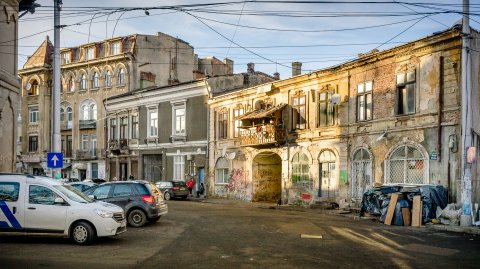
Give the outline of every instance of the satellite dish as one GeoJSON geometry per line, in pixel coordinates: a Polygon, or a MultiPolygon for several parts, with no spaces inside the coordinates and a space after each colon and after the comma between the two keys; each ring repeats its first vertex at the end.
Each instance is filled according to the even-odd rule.
{"type": "Polygon", "coordinates": [[[29,91],[31,88],[31,84],[30,83],[26,83],[24,87],[25,89],[25,90],[29,91]]]}
{"type": "Polygon", "coordinates": [[[232,152],[225,155],[226,159],[231,160],[233,160],[235,158],[236,154],[235,152],[232,152]]]}
{"type": "Polygon", "coordinates": [[[333,94],[330,99],[329,102],[334,105],[338,105],[340,103],[341,99],[340,95],[338,94],[333,94]]]}

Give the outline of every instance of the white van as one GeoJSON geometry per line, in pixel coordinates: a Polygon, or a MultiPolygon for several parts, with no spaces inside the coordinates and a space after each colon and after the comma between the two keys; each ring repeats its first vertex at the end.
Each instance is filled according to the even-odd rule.
{"type": "Polygon", "coordinates": [[[126,231],[126,221],[123,209],[115,205],[102,202],[95,202],[71,186],[60,181],[49,178],[29,175],[0,173],[0,233],[26,234],[57,235],[71,238],[75,243],[83,245],[90,243],[97,237],[118,235],[126,231]]]}

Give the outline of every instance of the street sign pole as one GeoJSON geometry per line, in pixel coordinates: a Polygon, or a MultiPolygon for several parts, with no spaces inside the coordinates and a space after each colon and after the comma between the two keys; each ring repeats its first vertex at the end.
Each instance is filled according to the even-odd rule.
{"type": "MultiPolygon", "coordinates": [[[[53,59],[54,57],[53,65],[54,69],[53,76],[53,83],[54,87],[53,92],[53,112],[52,110],[53,118],[53,133],[52,152],[61,152],[60,120],[60,89],[61,85],[60,74],[60,54],[59,50],[60,42],[60,10],[61,0],[54,0],[54,52],[53,59]]],[[[55,168],[53,171],[53,178],[57,178],[57,179],[61,177],[61,169],[55,168]]]]}

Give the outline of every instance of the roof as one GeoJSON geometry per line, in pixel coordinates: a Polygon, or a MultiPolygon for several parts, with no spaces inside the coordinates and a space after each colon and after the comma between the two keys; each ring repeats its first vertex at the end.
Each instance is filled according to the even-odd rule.
{"type": "Polygon", "coordinates": [[[53,52],[54,48],[51,42],[50,41],[48,35],[45,40],[37,49],[34,53],[34,54],[29,57],[27,61],[24,65],[23,67],[24,69],[36,67],[41,67],[50,66],[52,65],[53,57],[53,52]]]}
{"type": "Polygon", "coordinates": [[[276,112],[277,111],[282,109],[287,105],[284,103],[282,103],[278,105],[268,109],[265,109],[255,110],[242,115],[236,118],[237,120],[254,119],[264,118],[269,116],[276,112]]]}

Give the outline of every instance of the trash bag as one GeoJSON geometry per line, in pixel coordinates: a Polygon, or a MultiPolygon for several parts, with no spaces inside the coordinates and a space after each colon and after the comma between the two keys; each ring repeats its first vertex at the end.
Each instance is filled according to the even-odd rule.
{"type": "Polygon", "coordinates": [[[457,210],[455,204],[451,203],[453,204],[449,204],[443,209],[440,208],[442,207],[437,207],[436,213],[436,217],[440,222],[441,223],[446,225],[450,225],[454,226],[455,225],[459,225],[460,221],[460,217],[462,213],[462,208],[458,209],[457,210]]]}

